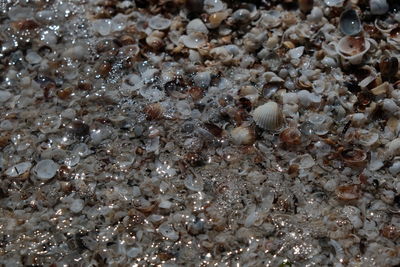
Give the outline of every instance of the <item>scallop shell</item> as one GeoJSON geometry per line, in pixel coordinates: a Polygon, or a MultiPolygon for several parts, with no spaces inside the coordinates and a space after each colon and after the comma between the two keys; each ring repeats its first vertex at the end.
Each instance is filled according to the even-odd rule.
{"type": "Polygon", "coordinates": [[[271,102],[266,103],[256,108],[253,113],[253,118],[256,124],[260,127],[267,130],[274,130],[278,129],[282,126],[284,121],[282,111],[279,106],[276,102],[271,101],[271,102]]]}

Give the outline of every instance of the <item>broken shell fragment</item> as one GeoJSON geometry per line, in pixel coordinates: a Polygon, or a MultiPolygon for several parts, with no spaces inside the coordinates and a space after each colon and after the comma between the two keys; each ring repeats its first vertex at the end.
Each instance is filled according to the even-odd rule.
{"type": "Polygon", "coordinates": [[[365,166],[367,162],[367,154],[365,151],[358,149],[346,149],[341,152],[340,155],[343,161],[347,166],[352,167],[359,168],[365,166]]]}
{"type": "Polygon", "coordinates": [[[194,49],[205,45],[207,40],[207,38],[205,34],[200,32],[195,32],[197,33],[192,33],[188,35],[182,35],[180,39],[180,40],[186,47],[194,49]]]}
{"type": "Polygon", "coordinates": [[[164,30],[169,28],[171,24],[171,20],[163,18],[164,17],[158,16],[153,16],[149,21],[149,25],[152,29],[157,30],[164,30]]]}
{"type": "Polygon", "coordinates": [[[301,143],[301,133],[298,129],[293,127],[289,127],[280,133],[279,137],[283,144],[291,146],[300,145],[301,143]]]}
{"type": "Polygon", "coordinates": [[[355,200],[359,198],[361,196],[360,189],[359,185],[355,184],[351,184],[353,185],[346,185],[338,186],[336,190],[336,194],[339,199],[342,200],[347,200],[347,201],[351,200],[355,200]]]}
{"type": "Polygon", "coordinates": [[[400,155],[400,138],[397,138],[393,140],[386,144],[386,152],[389,157],[392,156],[396,156],[400,155]]]}
{"type": "Polygon", "coordinates": [[[230,133],[232,140],[235,144],[242,145],[249,145],[255,142],[255,133],[254,129],[251,128],[246,126],[240,126],[235,128],[230,132],[230,133]]]}
{"type": "Polygon", "coordinates": [[[280,128],[283,124],[284,121],[282,112],[279,106],[276,102],[271,101],[256,108],[253,112],[253,118],[256,124],[260,127],[267,130],[276,130],[280,128]]]}

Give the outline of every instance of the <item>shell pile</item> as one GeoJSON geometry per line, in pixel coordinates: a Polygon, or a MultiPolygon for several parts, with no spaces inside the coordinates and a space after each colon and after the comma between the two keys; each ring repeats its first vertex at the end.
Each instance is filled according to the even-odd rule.
{"type": "Polygon", "coordinates": [[[155,0],[0,0],[0,266],[399,266],[400,262],[400,2],[396,0],[155,0]]]}

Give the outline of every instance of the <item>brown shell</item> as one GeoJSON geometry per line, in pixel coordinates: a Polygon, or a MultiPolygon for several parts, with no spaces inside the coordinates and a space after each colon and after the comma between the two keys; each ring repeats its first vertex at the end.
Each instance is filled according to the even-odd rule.
{"type": "Polygon", "coordinates": [[[148,105],[144,107],[144,112],[146,115],[148,120],[156,120],[162,118],[164,110],[164,108],[158,103],[153,103],[148,105]]]}

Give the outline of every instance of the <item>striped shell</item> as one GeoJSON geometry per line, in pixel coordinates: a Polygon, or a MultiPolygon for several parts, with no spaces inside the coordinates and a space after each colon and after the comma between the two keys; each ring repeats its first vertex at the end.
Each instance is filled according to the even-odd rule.
{"type": "Polygon", "coordinates": [[[253,113],[253,118],[256,124],[260,127],[266,130],[274,130],[278,129],[282,126],[284,121],[282,112],[279,106],[276,102],[270,102],[266,103],[256,108],[253,113]]]}

